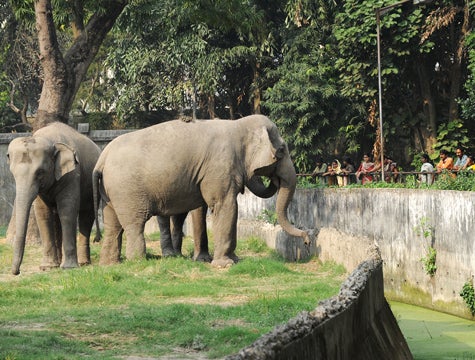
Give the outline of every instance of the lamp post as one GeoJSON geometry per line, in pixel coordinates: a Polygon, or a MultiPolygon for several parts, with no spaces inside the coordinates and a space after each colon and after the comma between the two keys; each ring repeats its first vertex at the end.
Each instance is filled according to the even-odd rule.
{"type": "Polygon", "coordinates": [[[389,11],[394,8],[402,5],[411,1],[413,5],[426,4],[432,2],[432,0],[403,0],[393,4],[382,7],[376,9],[377,41],[377,52],[378,74],[378,97],[379,117],[380,139],[380,150],[381,172],[381,177],[383,182],[385,178],[384,175],[384,145],[383,126],[382,103],[382,95],[381,72],[381,66],[380,25],[380,17],[389,11]]]}

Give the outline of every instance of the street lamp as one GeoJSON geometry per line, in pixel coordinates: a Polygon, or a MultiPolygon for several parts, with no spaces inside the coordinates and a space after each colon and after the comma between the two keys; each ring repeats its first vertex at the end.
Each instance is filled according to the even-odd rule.
{"type": "Polygon", "coordinates": [[[380,150],[381,172],[381,177],[383,182],[385,178],[384,175],[384,144],[383,127],[382,104],[382,96],[381,73],[381,61],[380,38],[380,17],[389,11],[394,8],[410,2],[414,5],[425,4],[432,2],[432,0],[403,0],[393,4],[382,7],[376,9],[377,39],[377,51],[378,73],[378,89],[379,105],[378,103],[379,111],[379,117],[380,139],[380,150]]]}

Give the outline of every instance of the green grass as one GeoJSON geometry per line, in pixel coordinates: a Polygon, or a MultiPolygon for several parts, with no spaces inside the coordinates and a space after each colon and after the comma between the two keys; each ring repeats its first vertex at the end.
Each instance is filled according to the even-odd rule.
{"type": "Polygon", "coordinates": [[[335,295],[345,277],[345,268],[331,263],[322,264],[316,259],[299,263],[286,263],[260,240],[255,238],[239,241],[237,252],[243,260],[228,269],[216,269],[207,264],[190,261],[192,245],[190,239],[184,239],[185,258],[160,258],[157,238],[153,235],[147,243],[150,260],[124,262],[118,265],[103,267],[97,265],[100,244],[92,245],[93,265],[67,271],[57,270],[37,273],[41,251],[39,247],[27,246],[22,267],[26,269],[19,277],[10,276],[11,247],[0,241],[0,359],[79,359],[84,357],[110,359],[128,356],[155,357],[172,354],[187,357],[220,358],[236,352],[280,324],[284,323],[302,311],[314,309],[321,300],[335,295]]]}

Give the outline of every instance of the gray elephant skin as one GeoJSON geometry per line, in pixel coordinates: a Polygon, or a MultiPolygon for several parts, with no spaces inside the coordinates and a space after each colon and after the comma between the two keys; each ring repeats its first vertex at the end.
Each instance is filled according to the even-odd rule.
{"type": "Polygon", "coordinates": [[[103,210],[104,226],[104,238],[100,256],[100,264],[118,263],[120,259],[123,231],[126,236],[126,259],[144,258],[146,254],[145,240],[143,235],[145,222],[153,215],[168,216],[179,215],[206,205],[211,210],[215,245],[212,265],[220,267],[231,265],[239,259],[235,255],[238,216],[237,196],[246,186],[256,194],[266,197],[278,191],[276,210],[279,223],[285,231],[294,236],[299,236],[309,241],[307,232],[296,228],[288,220],[286,212],[296,187],[296,173],[286,144],[281,137],[275,124],[265,116],[254,115],[236,120],[198,120],[190,122],[175,120],[119,136],[107,145],[100,156],[93,173],[94,196],[101,195],[105,205],[103,210]],[[266,189],[261,180],[261,176],[271,178],[270,184],[266,189]]]}
{"type": "Polygon", "coordinates": [[[92,172],[100,153],[100,148],[91,140],[67,125],[59,122],[54,122],[36,131],[32,136],[16,138],[9,143],[8,152],[9,166],[15,180],[16,192],[14,209],[16,219],[15,226],[16,234],[13,244],[12,274],[19,274],[25,248],[25,240],[30,209],[33,202],[39,231],[43,246],[43,258],[40,268],[44,270],[55,267],[74,268],[90,262],[89,238],[94,220],[94,209],[92,187],[92,172]],[[79,222],[79,238],[76,237],[79,222]]]}

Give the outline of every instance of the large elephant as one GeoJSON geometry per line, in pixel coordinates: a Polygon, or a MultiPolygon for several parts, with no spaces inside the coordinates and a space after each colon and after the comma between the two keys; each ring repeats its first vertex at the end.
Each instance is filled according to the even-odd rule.
{"type": "Polygon", "coordinates": [[[276,208],[279,223],[285,231],[292,235],[302,237],[309,243],[308,234],[289,223],[286,212],[296,187],[296,173],[286,144],[281,137],[275,124],[263,115],[253,115],[237,120],[200,120],[189,122],[178,120],[171,121],[119,136],[108,144],[101,154],[93,173],[94,196],[100,192],[105,203],[103,215],[105,232],[100,258],[102,264],[119,262],[122,231],[127,236],[126,259],[141,258],[145,256],[144,224],[153,215],[169,216],[177,215],[206,205],[211,209],[215,247],[212,264],[223,268],[239,260],[235,254],[237,230],[237,196],[246,186],[257,194],[266,195],[278,192],[276,208]],[[271,178],[270,186],[266,188],[261,180],[261,176],[271,178]]]}
{"type": "Polygon", "coordinates": [[[17,138],[11,141],[8,148],[9,167],[15,179],[16,189],[15,205],[16,233],[13,248],[12,274],[19,274],[25,247],[25,240],[30,209],[35,199],[35,214],[43,246],[43,258],[40,268],[44,270],[54,267],[73,268],[90,262],[89,238],[94,220],[94,210],[92,188],[92,171],[100,153],[100,148],[91,140],[67,125],[59,122],[54,122],[36,131],[32,136],[17,138]],[[79,239],[76,245],[77,223],[79,222],[79,239]]]}

